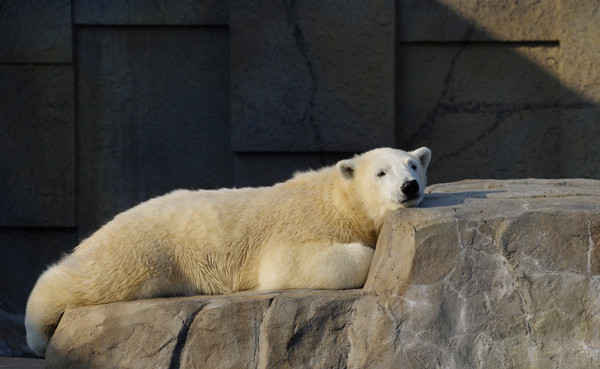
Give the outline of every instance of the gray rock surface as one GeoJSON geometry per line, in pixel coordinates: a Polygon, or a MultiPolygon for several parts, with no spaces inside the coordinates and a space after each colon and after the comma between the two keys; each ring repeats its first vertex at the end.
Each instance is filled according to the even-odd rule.
{"type": "MultiPolygon", "coordinates": [[[[477,181],[435,186],[423,208],[393,213],[385,227],[364,293],[369,295],[386,296],[386,315],[363,322],[366,327],[376,323],[395,331],[395,339],[404,345],[389,345],[389,351],[410,362],[409,367],[430,366],[439,361],[447,367],[538,367],[542,368],[561,367],[594,368],[600,364],[600,257],[600,182],[583,180],[546,181],[525,180],[521,181],[477,181]]],[[[390,355],[375,356],[366,351],[363,355],[380,363],[390,355]]]]}
{"type": "Polygon", "coordinates": [[[46,365],[51,368],[158,367],[210,367],[233,368],[340,367],[363,368],[379,367],[512,368],[598,368],[600,362],[600,180],[525,180],[491,181],[481,180],[433,185],[422,207],[397,211],[389,217],[381,233],[371,270],[363,290],[335,291],[293,291],[147,300],[73,309],[66,312],[48,347],[46,365]]]}

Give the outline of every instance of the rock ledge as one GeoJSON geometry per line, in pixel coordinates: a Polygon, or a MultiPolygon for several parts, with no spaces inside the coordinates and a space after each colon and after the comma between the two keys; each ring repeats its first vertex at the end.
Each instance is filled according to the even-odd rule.
{"type": "Polygon", "coordinates": [[[432,185],[422,207],[397,211],[389,216],[380,237],[368,279],[363,290],[337,291],[294,291],[146,300],[73,309],[65,313],[47,351],[46,366],[51,368],[161,367],[165,368],[362,367],[531,368],[598,368],[600,362],[600,181],[592,180],[482,180],[432,185]]]}

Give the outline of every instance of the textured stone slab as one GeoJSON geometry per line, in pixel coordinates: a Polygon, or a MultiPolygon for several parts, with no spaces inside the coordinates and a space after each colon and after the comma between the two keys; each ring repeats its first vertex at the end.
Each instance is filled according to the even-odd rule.
{"type": "Polygon", "coordinates": [[[216,0],[165,0],[157,1],[135,0],[106,0],[102,1],[90,0],[73,0],[74,23],[81,25],[224,25],[228,23],[228,1],[216,0]]]}
{"type": "Polygon", "coordinates": [[[134,368],[161,367],[202,368],[208,366],[222,368],[291,367],[327,367],[342,360],[350,345],[344,333],[352,304],[359,297],[359,290],[337,292],[293,292],[258,294],[245,293],[219,297],[200,297],[148,300],[129,303],[119,303],[67,311],[63,319],[71,323],[60,325],[47,351],[46,368],[102,368],[115,366],[134,368]],[[90,355],[80,356],[83,351],[91,352],[100,347],[104,348],[90,355]]]}
{"type": "MultiPolygon", "coordinates": [[[[364,289],[378,293],[385,293],[393,280],[396,284],[396,289],[388,292],[404,296],[403,287],[407,284],[423,285],[415,271],[425,271],[429,279],[436,280],[437,276],[444,276],[449,270],[436,269],[439,275],[430,274],[431,263],[414,264],[418,269],[406,264],[398,269],[395,258],[387,258],[384,249],[389,248],[410,254],[411,250],[446,256],[429,260],[454,268],[455,263],[448,263],[448,257],[456,262],[458,255],[466,252],[483,253],[472,258],[504,251],[500,248],[509,246],[514,253],[532,248],[536,250],[536,256],[526,262],[536,264],[532,272],[548,266],[541,258],[554,264],[557,271],[564,269],[590,276],[600,274],[600,248],[595,248],[595,233],[600,225],[600,181],[577,179],[555,180],[475,180],[428,186],[426,197],[420,208],[402,209],[391,215],[386,224],[390,228],[382,230],[382,235],[395,233],[396,237],[382,238],[389,243],[384,247],[381,235],[373,263],[369,276],[364,289]],[[473,249],[475,241],[486,243],[473,249]],[[401,277],[396,277],[393,271],[401,272],[401,277]],[[562,263],[570,266],[556,267],[562,263]],[[507,236],[511,241],[502,242],[507,236]]],[[[419,255],[413,255],[412,263],[420,259],[419,255]]],[[[399,259],[408,261],[412,258],[405,257],[399,259]]]]}
{"type": "Polygon", "coordinates": [[[472,0],[404,0],[398,2],[399,41],[453,41],[476,40],[513,41],[553,41],[559,39],[560,31],[560,11],[559,0],[530,0],[520,1],[472,0]]]}
{"type": "Polygon", "coordinates": [[[55,0],[51,1],[35,0],[31,1],[11,0],[3,0],[0,4],[0,62],[5,63],[70,63],[72,59],[72,37],[71,14],[71,2],[67,0],[55,0]]]}
{"type": "Polygon", "coordinates": [[[431,186],[422,207],[401,210],[390,215],[380,235],[370,273],[363,291],[296,291],[148,300],[73,309],[65,313],[48,347],[46,363],[48,368],[159,367],[360,367],[532,368],[540,367],[597,368],[600,360],[600,181],[595,180],[532,180],[468,181],[431,186]]]}
{"type": "Polygon", "coordinates": [[[234,151],[326,151],[341,152],[362,151],[381,146],[394,146],[394,2],[380,0],[367,2],[295,1],[275,2],[267,0],[255,1],[235,0],[230,3],[232,103],[232,141],[234,151]]]}
{"type": "Polygon", "coordinates": [[[74,104],[74,84],[73,67],[57,65],[48,66],[32,65],[0,65],[0,156],[1,160],[0,173],[0,226],[75,226],[75,169],[74,122],[75,109],[74,104]]]}
{"type": "Polygon", "coordinates": [[[372,362],[381,363],[395,354],[412,364],[406,367],[425,367],[437,362],[456,367],[564,367],[595,368],[600,361],[599,307],[600,289],[600,181],[570,180],[525,180],[521,181],[480,181],[432,186],[423,208],[397,212],[390,217],[382,233],[365,289],[366,293],[387,296],[389,314],[376,321],[369,319],[363,322],[364,326],[377,323],[383,330],[397,328],[397,341],[407,343],[401,346],[387,345],[396,353],[379,357],[363,352],[372,362]]]}
{"type": "Polygon", "coordinates": [[[559,65],[559,50],[555,45],[534,47],[481,44],[405,44],[399,47],[398,134],[400,147],[408,149],[424,146],[435,148],[428,172],[431,183],[468,178],[500,178],[519,176],[550,177],[556,175],[560,161],[558,151],[560,117],[558,110],[560,95],[560,83],[557,77],[559,65]]]}
{"type": "Polygon", "coordinates": [[[120,211],[149,198],[179,188],[209,188],[233,185],[233,155],[230,150],[229,133],[228,33],[225,28],[92,28],[85,27],[80,30],[78,40],[78,134],[80,167],[78,175],[79,185],[78,210],[81,235],[87,235],[120,211]]]}

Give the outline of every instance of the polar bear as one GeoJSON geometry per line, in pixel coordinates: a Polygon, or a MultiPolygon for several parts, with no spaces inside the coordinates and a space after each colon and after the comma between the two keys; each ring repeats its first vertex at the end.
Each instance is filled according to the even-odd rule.
{"type": "Polygon", "coordinates": [[[415,206],[422,200],[426,183],[426,171],[432,152],[424,147],[410,152],[388,148],[376,149],[350,159],[340,161],[334,166],[297,174],[290,180],[270,187],[192,191],[178,190],[142,203],[118,215],[75,248],[73,252],[45,271],[39,278],[28,300],[25,319],[28,345],[37,354],[43,357],[48,342],[65,309],[78,306],[156,297],[201,294],[224,294],[245,290],[308,289],[342,289],[362,287],[366,279],[379,231],[387,213],[397,208],[415,206]]]}

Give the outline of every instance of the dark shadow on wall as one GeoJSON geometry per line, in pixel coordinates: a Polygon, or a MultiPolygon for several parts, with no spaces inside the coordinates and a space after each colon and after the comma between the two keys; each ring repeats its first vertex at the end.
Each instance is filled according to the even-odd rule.
{"type": "MultiPolygon", "coordinates": [[[[600,152],[596,143],[600,138],[600,106],[564,86],[560,78],[562,71],[578,66],[560,65],[565,63],[559,40],[560,32],[550,30],[536,39],[535,35],[526,34],[509,41],[496,40],[477,25],[466,20],[438,1],[427,1],[417,8],[414,1],[398,2],[397,83],[397,146],[408,149],[427,145],[434,153],[429,170],[430,184],[473,178],[542,178],[583,177],[600,178],[600,152]]],[[[560,29],[560,22],[552,26],[560,29]]]]}

